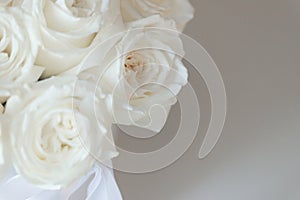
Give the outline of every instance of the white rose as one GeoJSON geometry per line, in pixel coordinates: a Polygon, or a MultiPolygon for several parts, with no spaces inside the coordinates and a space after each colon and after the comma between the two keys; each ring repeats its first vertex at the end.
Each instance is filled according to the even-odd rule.
{"type": "Polygon", "coordinates": [[[101,30],[106,27],[116,23],[121,23],[120,18],[120,9],[119,0],[107,1],[109,0],[24,0],[22,7],[29,13],[39,20],[39,25],[42,39],[41,43],[41,47],[35,63],[46,68],[45,72],[42,76],[47,77],[52,75],[56,75],[78,65],[94,46],[94,45],[98,43],[97,35],[101,34],[101,30]]]}
{"type": "Polygon", "coordinates": [[[129,22],[153,15],[158,14],[166,18],[172,19],[176,21],[178,30],[183,30],[187,22],[191,20],[193,17],[194,10],[192,6],[188,0],[121,0],[121,9],[123,18],[125,22],[129,22]]]}
{"type": "Polygon", "coordinates": [[[38,49],[38,43],[35,42],[36,36],[36,30],[34,24],[34,19],[17,8],[6,8],[0,7],[0,104],[4,98],[10,96],[12,91],[22,85],[26,83],[35,82],[40,76],[44,68],[38,67],[33,65],[35,60],[38,49]]]}
{"type": "Polygon", "coordinates": [[[177,28],[172,20],[165,20],[157,15],[129,24],[129,29],[117,44],[103,57],[103,49],[107,48],[101,45],[90,55],[92,59],[87,59],[83,65],[83,69],[79,76],[82,79],[88,79],[88,77],[98,83],[104,93],[112,95],[112,110],[114,117],[115,123],[127,125],[134,125],[150,129],[154,131],[160,131],[166,121],[170,106],[176,102],[176,96],[181,89],[181,87],[187,83],[187,70],[181,60],[184,53],[182,43],[177,31],[173,31],[177,28]],[[153,109],[155,104],[164,109],[153,109]]]}
{"type": "Polygon", "coordinates": [[[24,90],[18,95],[12,96],[8,101],[6,105],[6,116],[11,120],[8,130],[13,151],[12,161],[16,171],[29,181],[34,184],[46,189],[58,189],[67,186],[75,180],[88,172],[96,161],[95,156],[103,162],[110,159],[116,155],[114,146],[109,139],[111,139],[111,118],[106,109],[103,99],[94,99],[91,86],[85,83],[76,82],[77,93],[74,93],[74,87],[75,79],[66,77],[48,79],[31,86],[26,86],[24,90]],[[94,110],[93,101],[97,103],[96,110],[94,110]],[[98,117],[93,117],[95,112],[98,117]]]}

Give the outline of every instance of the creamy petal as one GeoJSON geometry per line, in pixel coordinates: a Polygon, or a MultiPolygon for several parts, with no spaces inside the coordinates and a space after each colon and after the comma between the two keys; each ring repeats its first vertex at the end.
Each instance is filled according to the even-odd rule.
{"type": "Polygon", "coordinates": [[[175,20],[177,25],[178,30],[182,31],[187,23],[193,18],[194,9],[188,0],[121,0],[121,9],[123,18],[125,22],[129,22],[137,20],[148,17],[154,15],[160,15],[166,18],[175,20]]]}

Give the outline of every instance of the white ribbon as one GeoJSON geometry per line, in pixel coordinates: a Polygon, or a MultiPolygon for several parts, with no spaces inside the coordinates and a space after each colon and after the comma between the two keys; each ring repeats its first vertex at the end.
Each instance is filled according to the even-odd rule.
{"type": "Polygon", "coordinates": [[[87,175],[81,178],[77,181],[67,188],[59,190],[45,190],[35,186],[29,183],[20,175],[16,175],[10,178],[2,184],[0,186],[0,200],[62,200],[122,200],[121,194],[115,180],[112,169],[104,166],[95,165],[87,175]]]}

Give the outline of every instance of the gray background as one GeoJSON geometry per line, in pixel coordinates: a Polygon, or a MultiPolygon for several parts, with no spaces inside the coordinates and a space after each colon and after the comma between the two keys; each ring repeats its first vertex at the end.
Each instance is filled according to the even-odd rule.
{"type": "MultiPolygon", "coordinates": [[[[174,164],[164,169],[151,173],[138,175],[116,172],[116,178],[125,200],[273,200],[300,200],[300,51],[300,0],[191,0],[196,9],[195,19],[187,27],[185,33],[195,39],[206,48],[220,69],[226,86],[228,98],[228,114],[223,133],[217,145],[211,154],[203,160],[196,159],[210,118],[210,101],[205,83],[190,69],[190,80],[200,100],[201,114],[200,130],[196,139],[187,152],[174,164]]],[[[118,135],[117,144],[126,149],[137,152],[146,152],[164,146],[173,136],[169,134],[175,129],[181,109],[177,105],[172,109],[170,117],[165,128],[160,135],[148,140],[138,140],[125,135],[117,128],[118,135]]]]}

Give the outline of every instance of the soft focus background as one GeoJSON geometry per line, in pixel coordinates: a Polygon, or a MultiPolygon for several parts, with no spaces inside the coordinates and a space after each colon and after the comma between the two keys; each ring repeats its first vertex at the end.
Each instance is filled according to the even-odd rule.
{"type": "MultiPolygon", "coordinates": [[[[300,194],[300,49],[300,0],[191,0],[196,10],[195,18],[187,27],[185,33],[195,39],[206,48],[220,69],[226,86],[228,98],[228,115],[222,136],[212,153],[203,160],[198,160],[198,154],[210,117],[210,100],[205,84],[193,71],[190,67],[190,81],[196,91],[200,101],[201,115],[200,129],[197,138],[187,152],[174,164],[164,169],[151,173],[138,175],[116,172],[116,178],[125,200],[284,200],[300,200],[300,194]]],[[[177,104],[172,110],[170,117],[164,130],[157,136],[148,140],[135,139],[124,134],[117,128],[118,136],[117,144],[126,149],[137,152],[146,152],[163,146],[169,142],[179,120],[180,108],[177,104]]]]}

